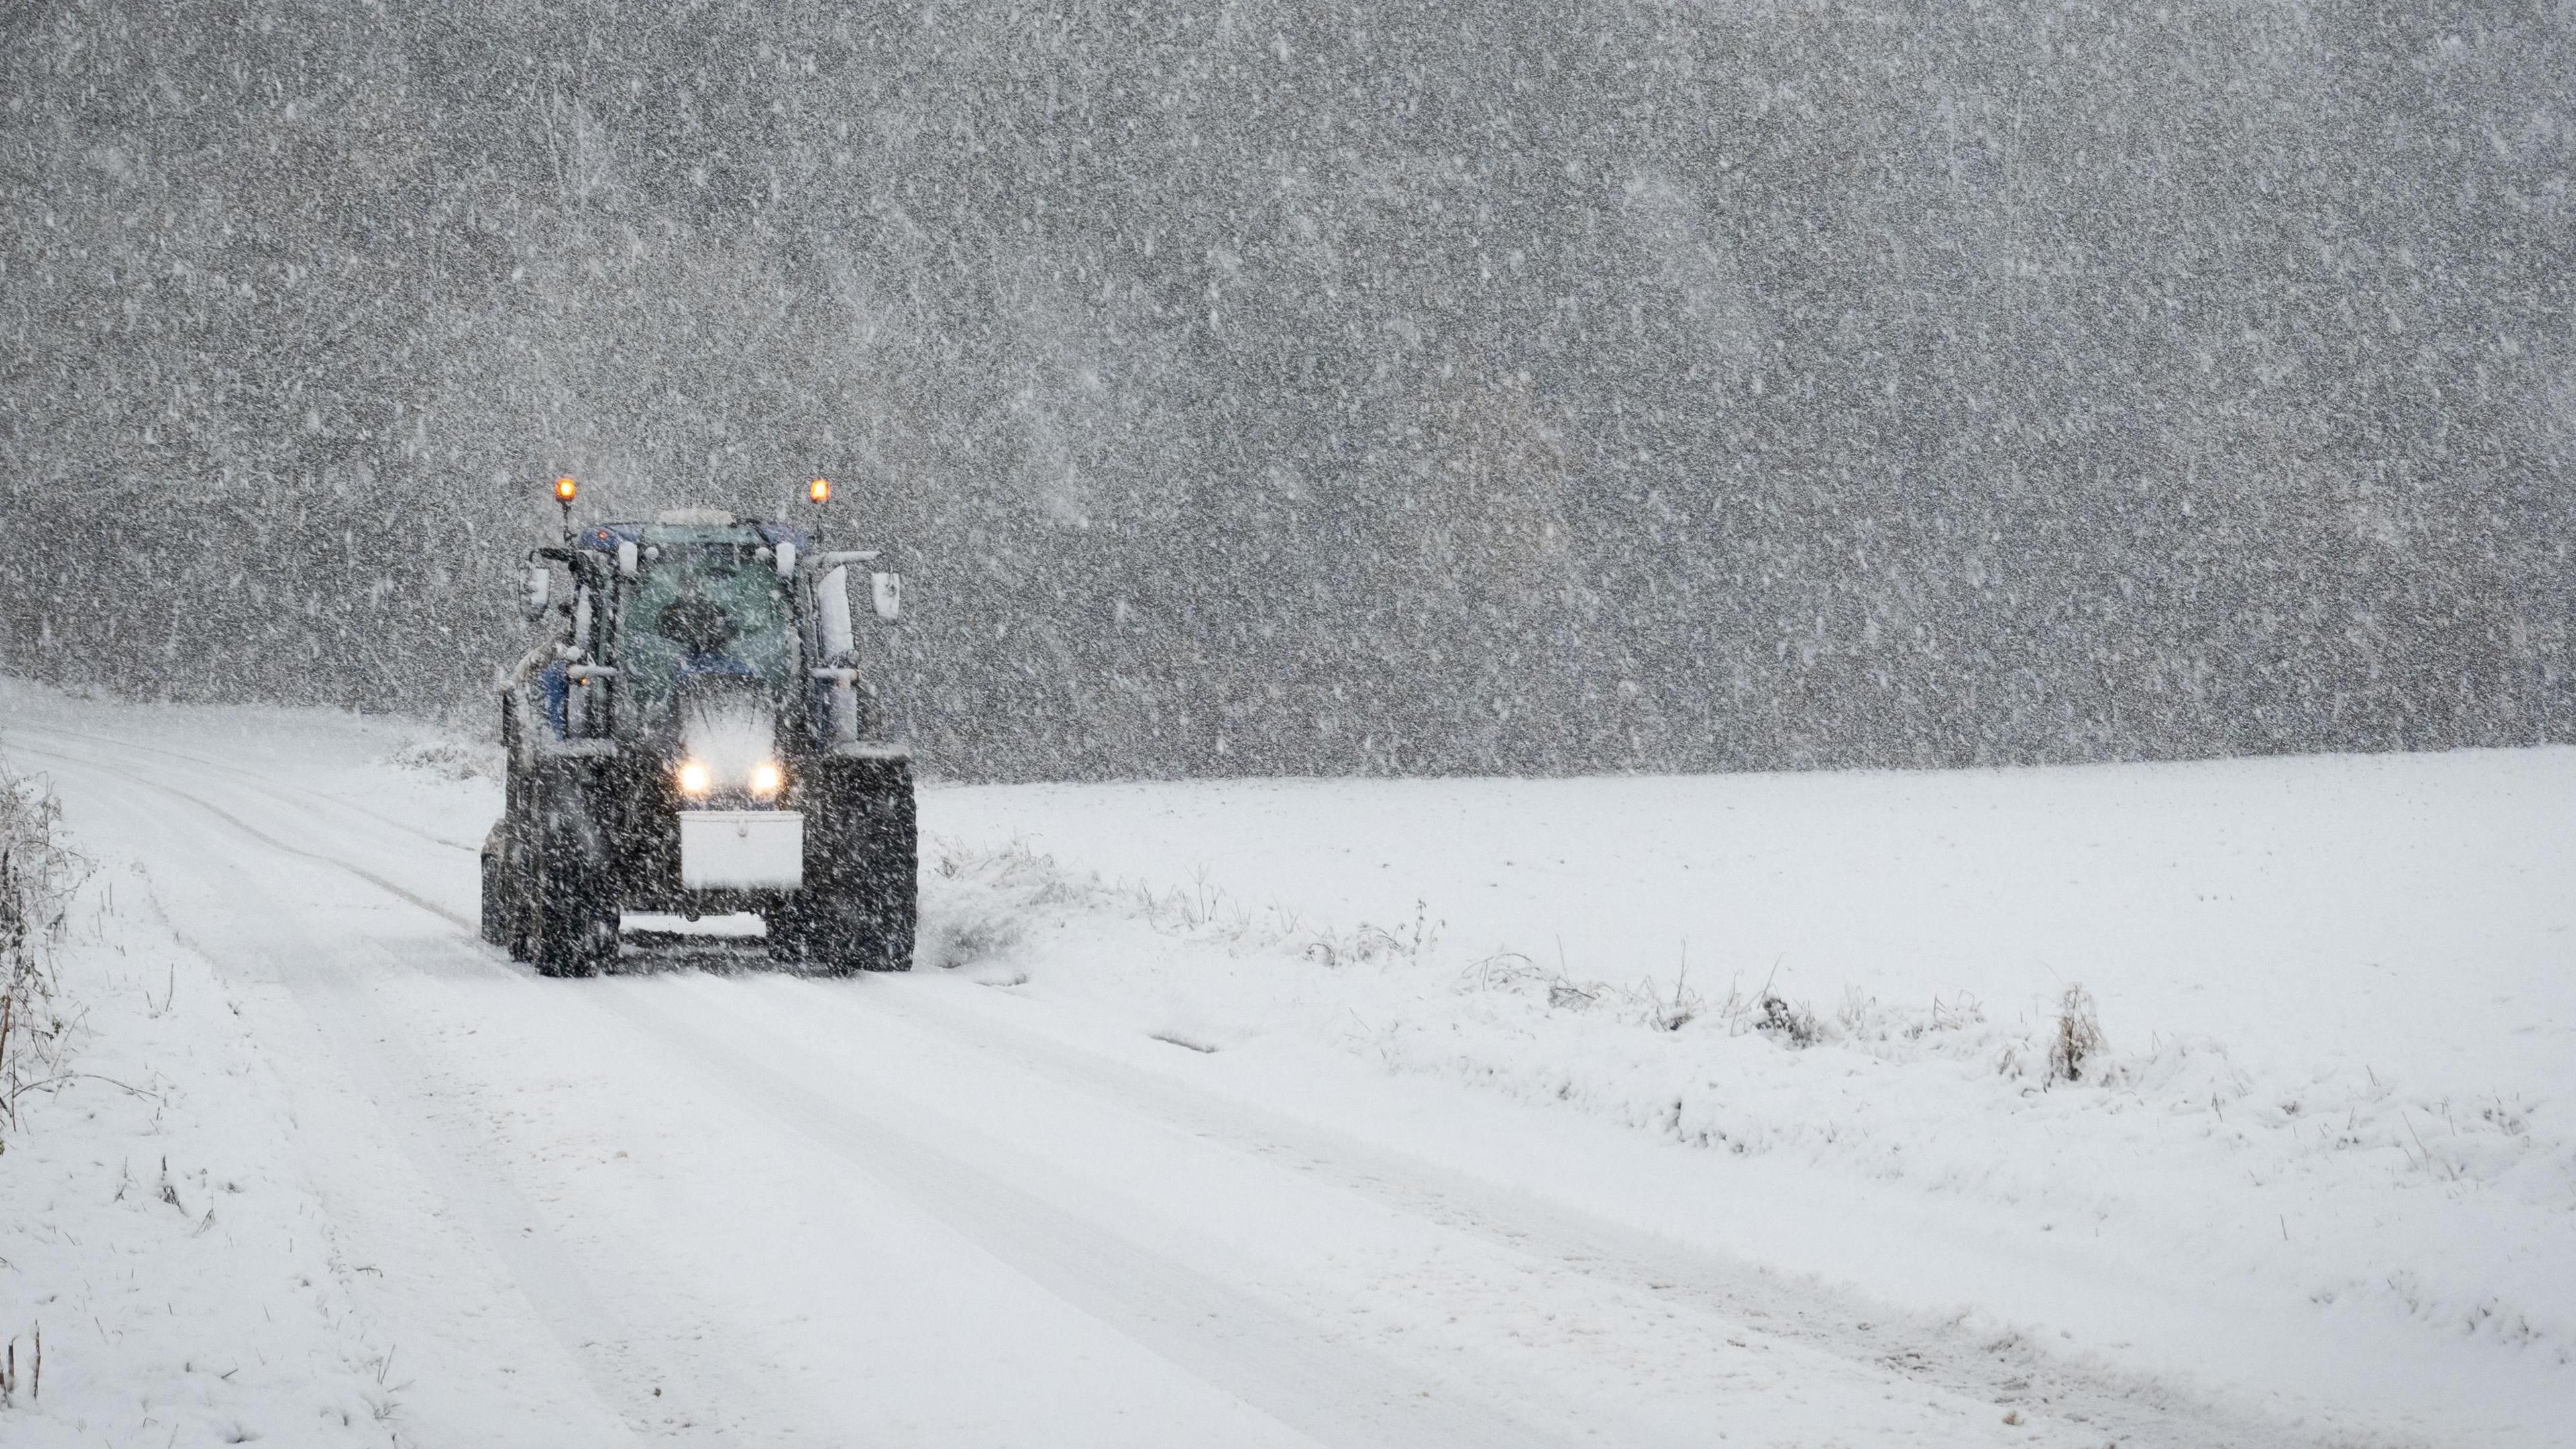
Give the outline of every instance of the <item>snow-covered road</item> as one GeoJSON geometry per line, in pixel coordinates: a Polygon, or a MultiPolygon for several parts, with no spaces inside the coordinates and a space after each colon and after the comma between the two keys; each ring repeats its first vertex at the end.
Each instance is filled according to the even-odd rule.
{"type": "MultiPolygon", "coordinates": [[[[1008,820],[1006,795],[931,791],[925,824],[959,831],[928,875],[929,961],[912,976],[816,981],[749,969],[719,945],[654,952],[604,980],[541,981],[474,939],[474,846],[494,790],[387,765],[387,729],[326,716],[108,709],[9,686],[0,755],[51,780],[75,840],[103,863],[66,976],[94,983],[99,1061],[150,1077],[155,1102],[58,1113],[0,1159],[0,1190],[20,1216],[0,1334],[48,1321],[48,1403],[0,1411],[10,1444],[200,1441],[238,1429],[277,1443],[1095,1445],[2302,1444],[2324,1442],[2552,1442],[2570,1379],[2547,1273],[2527,1285],[2541,1330],[2517,1346],[2216,1289],[2139,1269],[2153,1245],[2028,1253],[1963,1204],[1874,1188],[1844,1164],[1711,1151],[1414,1069],[1401,1046],[1353,1049],[1264,1037],[1246,972],[1330,971],[1198,903],[1104,910],[1108,889],[999,848],[1011,834],[1079,832],[1087,805],[1022,794],[1044,820],[1008,820]],[[146,1243],[119,1187],[158,1151],[180,1211],[146,1243]],[[1177,963],[1197,974],[1122,1014],[1117,983],[1177,963]],[[1042,992],[1052,956],[1104,964],[1099,991],[1042,992]],[[1853,1268],[1766,1264],[1762,1244],[1793,1240],[1853,1268]],[[2164,1344],[2201,1335],[2228,1369],[2164,1344]],[[144,1003],[122,1047],[113,998],[144,1003]]],[[[1392,1009],[1362,993],[1334,1003],[1355,1018],[1392,1009]]],[[[1370,958],[1366,936],[1303,925],[1370,958]]]]}

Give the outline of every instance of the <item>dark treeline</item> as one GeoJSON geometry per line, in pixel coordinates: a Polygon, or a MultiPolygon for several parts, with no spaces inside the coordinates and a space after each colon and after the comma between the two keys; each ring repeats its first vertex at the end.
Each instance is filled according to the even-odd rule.
{"type": "Polygon", "coordinates": [[[100,3],[0,8],[0,670],[134,695],[436,710],[471,698],[516,646],[519,554],[551,525],[543,482],[570,471],[602,514],[701,502],[771,510],[815,472],[840,482],[844,538],[895,545],[911,578],[898,693],[937,763],[970,775],[1599,770],[2072,760],[2576,740],[2570,630],[2576,441],[2576,51],[2562,4],[1583,5],[1457,0],[1150,5],[100,3]]]}

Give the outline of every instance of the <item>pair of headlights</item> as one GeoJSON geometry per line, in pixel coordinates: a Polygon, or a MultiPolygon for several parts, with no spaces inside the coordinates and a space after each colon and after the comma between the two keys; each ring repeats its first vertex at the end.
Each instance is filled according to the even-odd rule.
{"type": "MultiPolygon", "coordinates": [[[[675,771],[675,781],[681,794],[692,797],[705,797],[716,784],[714,769],[704,761],[690,758],[682,761],[675,771]]],[[[782,767],[775,760],[763,760],[752,766],[744,783],[749,794],[756,799],[773,799],[783,788],[784,779],[782,767]]]]}

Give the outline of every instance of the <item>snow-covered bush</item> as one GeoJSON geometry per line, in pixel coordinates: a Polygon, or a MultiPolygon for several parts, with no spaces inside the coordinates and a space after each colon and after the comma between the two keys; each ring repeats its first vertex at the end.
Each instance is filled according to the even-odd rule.
{"type": "Polygon", "coordinates": [[[1008,980],[1010,955],[1022,939],[1031,913],[1061,893],[1061,876],[1050,859],[1033,854],[1024,841],[1014,841],[999,850],[977,851],[952,842],[935,842],[931,860],[934,885],[926,894],[916,942],[916,961],[937,970],[990,965],[1008,980]]]}
{"type": "Polygon", "coordinates": [[[450,735],[416,738],[399,747],[387,760],[394,765],[450,780],[499,779],[504,773],[503,753],[497,744],[450,735]]]}

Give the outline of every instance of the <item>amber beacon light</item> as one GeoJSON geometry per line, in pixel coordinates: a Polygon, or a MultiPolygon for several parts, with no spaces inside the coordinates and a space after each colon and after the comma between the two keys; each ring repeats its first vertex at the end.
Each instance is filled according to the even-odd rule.
{"type": "Polygon", "coordinates": [[[830,501],[832,486],[828,479],[817,477],[808,484],[808,495],[811,502],[818,505],[826,504],[830,501]]]}
{"type": "Polygon", "coordinates": [[[559,477],[554,484],[554,496],[559,503],[569,504],[576,499],[578,488],[576,480],[570,477],[559,477]]]}

